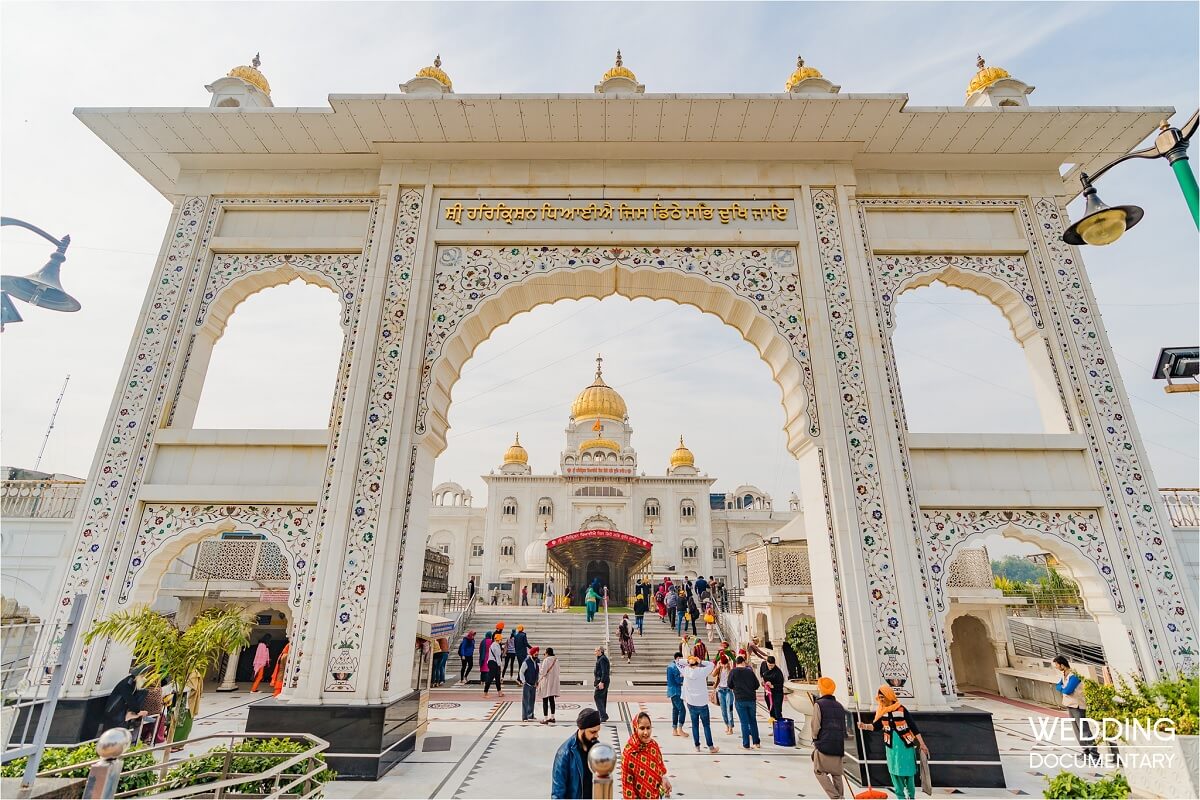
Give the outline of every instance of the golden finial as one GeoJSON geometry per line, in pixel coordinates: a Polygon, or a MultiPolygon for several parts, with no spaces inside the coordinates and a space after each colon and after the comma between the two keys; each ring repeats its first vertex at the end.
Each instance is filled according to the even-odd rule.
{"type": "Polygon", "coordinates": [[[448,89],[452,89],[452,82],[448,75],[442,68],[442,62],[439,53],[435,58],[432,66],[425,67],[418,71],[416,77],[421,77],[430,78],[437,81],[443,85],[448,89]]]}
{"type": "Polygon", "coordinates": [[[260,53],[256,53],[251,62],[250,66],[239,66],[232,69],[228,74],[229,77],[239,78],[248,83],[254,86],[268,96],[270,93],[270,87],[268,82],[264,75],[257,69],[261,66],[260,53]]]}
{"type": "Polygon", "coordinates": [[[615,65],[618,66],[622,66],[623,62],[621,52],[618,48],[616,52],[616,56],[615,65]]]}
{"type": "Polygon", "coordinates": [[[616,53],[615,66],[611,68],[602,76],[601,83],[615,77],[619,77],[626,78],[637,83],[636,75],[628,68],[623,65],[623,58],[619,48],[616,53]]]}
{"type": "Polygon", "coordinates": [[[257,69],[261,66],[260,52],[256,52],[256,53],[251,62],[252,66],[257,69]]]}
{"type": "Polygon", "coordinates": [[[984,69],[986,65],[985,61],[981,54],[977,54],[977,62],[976,60],[977,69],[980,70],[984,69]]]}
{"type": "Polygon", "coordinates": [[[599,353],[596,358],[597,367],[596,368],[596,378],[602,378],[602,357],[599,353]]]}

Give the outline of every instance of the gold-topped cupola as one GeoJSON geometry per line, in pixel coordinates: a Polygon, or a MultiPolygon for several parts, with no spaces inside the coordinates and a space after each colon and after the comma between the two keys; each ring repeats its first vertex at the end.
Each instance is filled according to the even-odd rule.
{"type": "Polygon", "coordinates": [[[433,95],[453,93],[453,85],[449,76],[442,68],[442,61],[439,53],[435,58],[432,65],[421,68],[412,79],[405,83],[400,84],[400,88],[407,94],[426,94],[433,95]]]}
{"type": "Polygon", "coordinates": [[[682,467],[695,467],[694,454],[685,445],[683,436],[681,435],[679,441],[679,445],[673,452],[670,458],[671,469],[682,467]]]}
{"type": "Polygon", "coordinates": [[[599,84],[595,86],[595,91],[602,94],[611,93],[631,93],[642,94],[645,90],[645,85],[639,83],[634,72],[624,65],[623,58],[619,48],[616,52],[615,64],[604,73],[599,84]]]}
{"type": "Polygon", "coordinates": [[[517,433],[513,444],[505,451],[503,465],[515,464],[528,465],[528,451],[520,444],[519,433],[517,433]]]}
{"type": "Polygon", "coordinates": [[[597,364],[595,377],[591,385],[582,390],[572,404],[571,415],[575,420],[594,419],[606,419],[623,423],[627,416],[627,408],[622,396],[604,382],[602,375],[602,357],[597,356],[596,360],[597,364]]]}
{"type": "Polygon", "coordinates": [[[966,107],[1011,107],[1028,106],[1027,97],[1035,88],[1013,77],[1008,71],[1001,67],[987,65],[982,55],[977,55],[976,67],[977,71],[970,81],[966,91],[966,107]]]}
{"type": "Polygon", "coordinates": [[[221,108],[274,107],[270,96],[271,88],[265,76],[259,69],[261,65],[260,54],[256,53],[249,65],[237,66],[230,70],[227,75],[205,87],[213,95],[210,101],[210,107],[221,108]]]}
{"type": "Polygon", "coordinates": [[[833,84],[816,68],[805,64],[803,57],[797,56],[797,65],[785,84],[785,91],[791,94],[801,95],[814,94],[835,94],[842,88],[833,84]]]}

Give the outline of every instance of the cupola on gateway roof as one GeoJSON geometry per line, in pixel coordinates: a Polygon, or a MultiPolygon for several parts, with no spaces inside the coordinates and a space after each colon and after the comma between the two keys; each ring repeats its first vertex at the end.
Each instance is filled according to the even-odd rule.
{"type": "Polygon", "coordinates": [[[673,452],[670,458],[670,464],[672,468],[683,466],[694,467],[694,454],[685,446],[682,434],[679,441],[679,445],[673,452]]]}
{"type": "Polygon", "coordinates": [[[514,443],[508,448],[504,455],[503,464],[520,464],[524,465],[528,463],[528,451],[520,444],[519,433],[516,434],[514,443]]]}

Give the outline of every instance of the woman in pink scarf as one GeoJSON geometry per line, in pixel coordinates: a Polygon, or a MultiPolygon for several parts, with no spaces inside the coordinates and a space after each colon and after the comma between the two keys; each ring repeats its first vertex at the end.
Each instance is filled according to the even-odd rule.
{"type": "Polygon", "coordinates": [[[254,680],[252,685],[251,692],[257,692],[260,683],[264,675],[265,670],[270,661],[270,653],[267,643],[271,638],[270,634],[265,634],[260,640],[256,648],[252,664],[254,675],[254,680]]]}

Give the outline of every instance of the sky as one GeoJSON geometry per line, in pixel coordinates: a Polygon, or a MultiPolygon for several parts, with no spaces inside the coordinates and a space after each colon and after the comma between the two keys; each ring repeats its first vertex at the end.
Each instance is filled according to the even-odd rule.
{"type": "MultiPolygon", "coordinates": [[[[388,3],[2,3],[0,9],[0,203],[3,213],[73,237],[62,283],[85,307],[70,315],[20,305],[25,320],[0,335],[0,461],[32,468],[65,375],[72,376],[40,469],[84,476],[89,469],[171,206],[71,115],[74,107],[206,107],[205,85],[260,52],[276,106],[325,107],[328,93],[391,93],[439,53],[459,93],[590,91],[618,48],[650,92],[780,92],[798,53],[848,93],[906,92],[914,106],[960,106],[978,52],[1038,89],[1029,99],[1037,105],[1175,106],[1179,125],[1198,104],[1197,3],[845,3],[396,4],[388,3]]],[[[456,479],[484,502],[482,475],[495,466],[517,430],[537,472],[556,469],[570,401],[590,380],[596,351],[604,353],[607,378],[627,400],[642,470],[660,472],[681,433],[721,490],[752,482],[784,502],[797,483],[784,443],[779,392],[764,364],[734,330],[688,306],[617,298],[560,302],[517,317],[480,346],[454,390],[449,447],[437,462],[437,480],[456,479]]],[[[1149,376],[1159,348],[1197,343],[1197,234],[1166,162],[1135,161],[1106,174],[1098,186],[1107,203],[1139,203],[1147,212],[1142,224],[1113,246],[1087,249],[1083,256],[1160,486],[1197,486],[1197,395],[1168,395],[1149,376]]],[[[1040,428],[1023,359],[998,311],[972,294],[934,285],[901,298],[895,343],[912,430],[1035,431],[1040,428]]],[[[229,427],[325,426],[337,350],[336,301],[317,287],[287,286],[261,292],[242,305],[218,346],[196,424],[229,427]],[[295,345],[260,359],[248,347],[267,332],[295,345]]],[[[5,274],[26,274],[42,266],[52,247],[31,234],[8,226],[0,234],[5,274]]]]}

